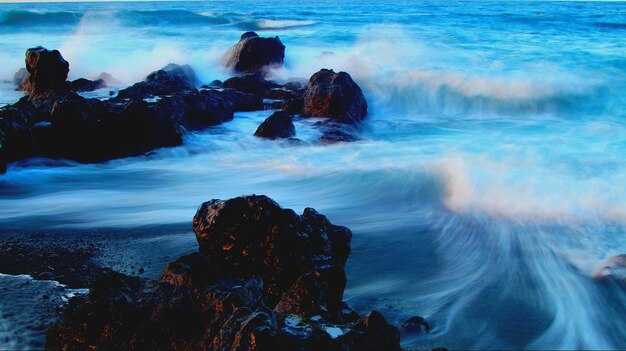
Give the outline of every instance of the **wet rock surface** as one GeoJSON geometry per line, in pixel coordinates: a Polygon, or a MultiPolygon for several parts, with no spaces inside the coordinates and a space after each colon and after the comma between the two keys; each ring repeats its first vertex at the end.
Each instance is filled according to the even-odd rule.
{"type": "Polygon", "coordinates": [[[70,85],[72,90],[78,92],[83,92],[92,91],[103,88],[107,87],[105,80],[100,78],[92,81],[84,78],[80,78],[71,82],[70,85]]]}
{"type": "Polygon", "coordinates": [[[260,73],[252,73],[250,74],[246,74],[239,76],[233,77],[228,79],[223,83],[223,87],[230,88],[242,91],[247,93],[262,94],[271,89],[280,87],[279,85],[273,82],[264,79],[260,73]]]}
{"type": "Polygon", "coordinates": [[[291,113],[300,113],[306,116],[317,117],[325,117],[337,122],[349,124],[356,124],[362,121],[367,115],[367,103],[360,87],[354,82],[349,74],[345,72],[336,73],[332,70],[326,69],[322,69],[311,77],[302,95],[298,96],[288,103],[286,110],[291,113]]]}
{"type": "MultiPolygon", "coordinates": [[[[237,71],[249,73],[197,89],[200,84],[191,66],[171,64],[148,75],[145,80],[119,91],[116,96],[107,100],[85,98],[76,93],[103,88],[109,82],[115,82],[114,78],[104,73],[94,81],[82,78],[72,81],[66,81],[70,65],[57,50],[50,50],[40,47],[29,49],[26,53],[26,68],[16,74],[15,81],[28,95],[13,104],[0,108],[0,173],[4,173],[11,162],[33,157],[67,159],[82,162],[101,162],[117,158],[141,155],[158,148],[182,145],[184,134],[233,120],[233,112],[269,109],[282,109],[285,114],[328,118],[331,123],[315,124],[322,131],[321,142],[329,144],[359,140],[359,124],[367,115],[367,104],[360,89],[347,73],[323,69],[312,76],[304,88],[298,79],[282,84],[265,79],[262,67],[283,64],[284,47],[278,38],[261,38],[253,32],[245,33],[229,57],[238,59],[233,64],[237,71]]],[[[256,135],[272,139],[293,137],[296,129],[282,113],[262,123],[256,135]]]]}
{"type": "Polygon", "coordinates": [[[29,73],[28,77],[24,80],[21,86],[26,93],[32,97],[47,95],[66,88],[66,81],[69,70],[69,63],[66,61],[58,50],[48,50],[40,46],[38,47],[27,49],[25,56],[26,69],[29,73]]]}
{"type": "Polygon", "coordinates": [[[430,332],[430,325],[426,319],[422,317],[418,316],[414,316],[407,319],[404,323],[403,321],[402,327],[408,332],[416,333],[425,332],[430,332]]]}
{"type": "Polygon", "coordinates": [[[352,79],[349,74],[342,72],[336,73],[332,70],[323,69],[312,76],[304,88],[291,91],[289,95],[283,97],[284,101],[283,111],[292,115],[299,115],[303,117],[321,117],[329,119],[323,122],[315,123],[322,132],[320,139],[323,143],[330,144],[355,141],[360,140],[360,125],[367,115],[367,103],[361,89],[352,79]]]}
{"type": "Polygon", "coordinates": [[[296,136],[296,131],[290,115],[281,111],[277,111],[265,120],[258,128],[254,134],[256,136],[269,139],[290,138],[296,136]]]}
{"type": "Polygon", "coordinates": [[[270,38],[264,38],[260,37],[254,32],[246,32],[241,37],[239,42],[228,50],[224,56],[223,61],[225,67],[231,68],[234,72],[243,73],[250,73],[263,72],[270,68],[276,68],[283,65],[285,54],[285,47],[278,37],[270,38]]]}
{"type": "Polygon", "coordinates": [[[146,98],[164,95],[168,95],[188,90],[195,89],[199,82],[195,73],[189,65],[169,64],[161,69],[149,74],[144,81],[135,84],[118,92],[117,99],[130,99],[141,100],[146,98]]]}
{"type": "Polygon", "coordinates": [[[345,284],[344,265],[349,254],[351,233],[347,228],[334,225],[313,209],[306,209],[302,215],[283,208],[267,197],[254,195],[226,200],[213,200],[203,204],[194,218],[194,229],[201,250],[167,264],[157,281],[141,279],[113,272],[107,273],[95,282],[88,295],[72,299],[58,322],[49,328],[45,345],[49,349],[76,350],[80,349],[235,350],[400,350],[398,329],[389,325],[379,312],[371,312],[362,318],[341,301],[345,284]]]}
{"type": "Polygon", "coordinates": [[[234,111],[262,110],[264,105],[261,97],[232,89],[198,91],[195,87],[199,83],[191,67],[171,64],[148,75],[145,80],[119,92],[118,96],[108,100],[87,99],[74,92],[98,89],[105,85],[105,79],[114,79],[109,75],[103,74],[98,80],[92,81],[81,79],[70,82],[65,82],[69,65],[57,50],[49,51],[43,48],[37,48],[27,51],[27,67],[30,74],[27,79],[27,95],[16,103],[0,108],[0,173],[6,172],[7,163],[31,157],[63,158],[83,162],[100,162],[116,158],[140,155],[157,148],[182,145],[182,136],[189,131],[197,130],[232,120],[234,111]]]}

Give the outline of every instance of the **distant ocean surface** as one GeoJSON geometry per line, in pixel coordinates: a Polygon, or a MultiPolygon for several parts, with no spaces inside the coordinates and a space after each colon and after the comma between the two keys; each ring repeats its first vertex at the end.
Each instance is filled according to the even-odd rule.
{"type": "MultiPolygon", "coordinates": [[[[15,102],[21,96],[12,85],[13,74],[24,65],[24,50],[36,45],[59,49],[70,64],[70,79],[93,78],[106,71],[121,81],[113,90],[129,85],[168,63],[191,64],[203,82],[230,77],[220,65],[221,56],[247,30],[266,36],[278,36],[286,46],[286,66],[271,73],[276,80],[309,76],[322,68],[348,71],[363,89],[371,110],[360,142],[330,146],[317,143],[318,132],[308,119],[295,124],[301,145],[261,140],[251,135],[271,111],[237,113],[233,121],[189,136],[182,147],[158,150],[150,155],[85,166],[62,160],[30,160],[12,164],[0,180],[0,229],[119,228],[189,222],[202,201],[254,193],[265,194],[297,212],[309,206],[354,231],[353,252],[348,260],[346,300],[361,312],[379,308],[397,325],[412,315],[426,316],[433,328],[429,334],[403,336],[405,348],[444,346],[454,349],[626,349],[626,292],[625,285],[599,280],[605,260],[626,252],[626,2],[460,1],[257,1],[0,4],[0,105],[15,102]]],[[[0,302],[0,348],[29,346],[29,338],[4,317],[14,304],[6,299],[0,302]]],[[[107,89],[86,96],[109,96],[107,89]]]]}

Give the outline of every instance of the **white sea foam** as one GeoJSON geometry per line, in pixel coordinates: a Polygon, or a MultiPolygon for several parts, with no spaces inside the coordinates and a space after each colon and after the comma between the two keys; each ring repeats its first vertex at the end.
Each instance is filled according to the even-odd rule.
{"type": "Polygon", "coordinates": [[[309,26],[319,22],[312,20],[276,20],[264,19],[257,22],[257,24],[260,29],[277,29],[294,27],[309,26]]]}

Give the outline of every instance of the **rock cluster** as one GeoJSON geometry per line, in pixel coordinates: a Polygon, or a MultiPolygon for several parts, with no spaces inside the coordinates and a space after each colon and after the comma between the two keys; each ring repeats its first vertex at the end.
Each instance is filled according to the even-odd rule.
{"type": "Polygon", "coordinates": [[[295,138],[294,118],[320,117],[326,119],[314,125],[321,130],[320,140],[325,143],[349,142],[359,140],[360,123],[367,116],[367,103],[360,88],[347,73],[323,69],[315,74],[303,85],[298,79],[280,85],[265,78],[266,68],[283,65],[285,47],[278,38],[262,38],[253,32],[243,33],[239,43],[226,54],[229,67],[242,74],[222,82],[216,81],[198,90],[200,83],[191,66],[171,64],[148,75],[145,80],[119,91],[117,95],[105,100],[84,98],[76,93],[102,88],[115,79],[104,73],[94,81],[82,78],[72,81],[66,81],[70,66],[59,51],[38,47],[26,50],[25,68],[17,72],[13,82],[28,94],[16,103],[0,108],[0,174],[5,172],[8,163],[31,157],[63,158],[83,162],[100,162],[116,158],[140,155],[155,149],[180,145],[186,132],[204,128],[231,120],[234,112],[271,109],[284,111],[267,118],[254,135],[270,139],[295,138]]]}
{"type": "Polygon", "coordinates": [[[361,317],[341,300],[346,281],[344,267],[350,251],[351,233],[349,229],[332,224],[326,217],[309,208],[301,215],[281,207],[268,197],[254,195],[226,200],[213,200],[201,205],[192,223],[201,250],[167,264],[158,281],[149,281],[110,272],[95,282],[88,295],[72,299],[58,322],[49,328],[45,346],[52,350],[112,349],[193,350],[285,350],[326,350],[399,351],[399,330],[387,323],[381,313],[375,311],[361,317]]]}
{"type": "Polygon", "coordinates": [[[70,82],[65,81],[69,65],[56,50],[51,51],[41,48],[27,50],[26,56],[27,68],[30,73],[25,82],[27,95],[14,104],[0,108],[0,173],[5,172],[7,163],[30,157],[64,158],[84,162],[99,162],[115,158],[139,155],[157,148],[181,145],[183,133],[232,120],[234,111],[263,110],[263,100],[259,97],[233,89],[215,90],[196,90],[198,81],[191,67],[172,64],[148,75],[144,81],[122,90],[116,97],[106,100],[83,98],[75,92],[103,85],[106,75],[95,81],[80,79],[70,82]]]}

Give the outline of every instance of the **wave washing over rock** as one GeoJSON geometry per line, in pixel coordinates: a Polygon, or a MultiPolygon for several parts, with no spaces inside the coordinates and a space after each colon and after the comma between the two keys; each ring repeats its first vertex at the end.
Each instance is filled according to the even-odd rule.
{"type": "Polygon", "coordinates": [[[336,346],[363,342],[370,324],[386,326],[372,310],[380,311],[389,325],[397,326],[403,349],[625,349],[626,299],[624,268],[626,221],[626,143],[626,48],[623,44],[625,16],[621,2],[580,2],[482,1],[471,6],[461,1],[431,2],[398,1],[321,3],[307,0],[280,3],[262,0],[251,3],[198,2],[52,3],[38,4],[4,3],[0,10],[0,154],[0,237],[2,280],[0,308],[0,349],[41,349],[48,325],[64,326],[67,343],[83,331],[71,322],[72,312],[102,307],[119,296],[128,308],[143,308],[134,333],[155,333],[169,327],[165,313],[176,315],[190,306],[206,307],[182,283],[204,294],[240,296],[230,307],[242,308],[241,316],[229,310],[211,315],[217,321],[203,340],[185,318],[175,333],[161,333],[160,348],[179,337],[200,346],[215,342],[228,349],[252,339],[292,343],[283,331],[305,329],[304,336],[336,346]],[[229,199],[260,192],[299,214],[286,221],[299,228],[313,207],[352,231],[350,259],[342,266],[347,280],[317,297],[305,286],[323,287],[325,280],[289,266],[284,280],[263,270],[264,264],[238,266],[241,271],[205,269],[207,260],[217,267],[234,260],[223,252],[252,252],[224,239],[200,252],[189,222],[200,203],[212,198],[229,199]],[[359,316],[350,322],[328,314],[328,295],[350,306],[359,316]],[[303,312],[303,296],[325,306],[319,316],[303,312]],[[89,288],[103,272],[105,279],[67,306],[65,300],[75,289],[89,288]],[[70,306],[60,320],[57,307],[70,306]],[[232,46],[243,50],[224,56],[232,46]],[[96,288],[118,284],[112,291],[96,288]]]}

